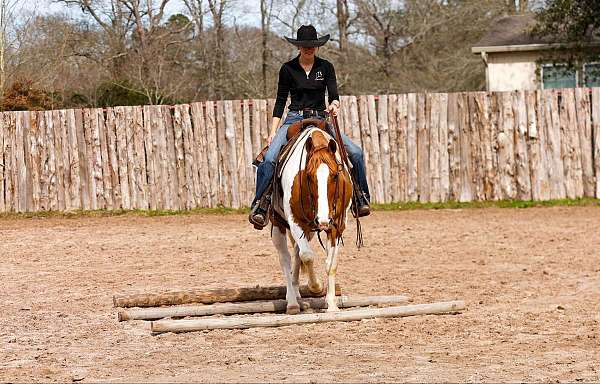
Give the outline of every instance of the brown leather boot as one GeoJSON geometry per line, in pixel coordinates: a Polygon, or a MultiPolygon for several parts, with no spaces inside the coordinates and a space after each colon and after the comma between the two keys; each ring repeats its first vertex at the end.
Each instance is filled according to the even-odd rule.
{"type": "Polygon", "coordinates": [[[264,196],[253,205],[251,211],[249,215],[249,222],[254,225],[254,229],[261,230],[268,225],[269,219],[269,212],[271,196],[269,194],[264,196]]]}
{"type": "Polygon", "coordinates": [[[370,215],[370,206],[368,200],[363,192],[357,192],[357,198],[353,199],[351,209],[354,217],[362,217],[370,215]]]}

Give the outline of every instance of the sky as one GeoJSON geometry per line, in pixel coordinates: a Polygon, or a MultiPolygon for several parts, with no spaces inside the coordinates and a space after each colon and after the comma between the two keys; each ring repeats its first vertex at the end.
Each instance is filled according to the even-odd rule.
{"type": "MultiPolygon", "coordinates": [[[[234,18],[238,25],[245,25],[260,26],[260,19],[259,0],[237,0],[234,11],[236,11],[229,17],[234,18]]],[[[74,7],[67,8],[62,4],[58,4],[52,0],[20,0],[25,10],[36,11],[42,14],[61,13],[67,11],[75,16],[79,16],[81,14],[79,10],[74,7]]],[[[172,0],[168,3],[166,11],[168,14],[185,13],[185,6],[182,0],[172,0]]]]}

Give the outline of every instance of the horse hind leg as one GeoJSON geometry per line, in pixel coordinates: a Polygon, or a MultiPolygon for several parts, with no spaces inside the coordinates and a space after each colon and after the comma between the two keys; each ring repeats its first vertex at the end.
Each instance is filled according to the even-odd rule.
{"type": "Polygon", "coordinates": [[[292,244],[293,248],[292,255],[292,284],[295,293],[298,300],[302,299],[301,298],[299,287],[299,280],[300,270],[302,266],[302,262],[299,255],[299,247],[290,235],[290,240],[292,244]]]}
{"type": "Polygon", "coordinates": [[[276,226],[273,227],[272,241],[279,254],[279,258],[286,284],[286,299],[287,303],[286,310],[286,314],[296,314],[300,312],[300,308],[295,290],[293,286],[293,281],[291,267],[291,256],[287,246],[286,231],[284,228],[283,230],[276,226]]]}
{"type": "Polygon", "coordinates": [[[323,285],[320,279],[317,277],[314,266],[314,259],[312,258],[309,260],[303,261],[303,265],[306,273],[308,277],[308,288],[312,293],[317,294],[321,294],[323,291],[323,285]]]}

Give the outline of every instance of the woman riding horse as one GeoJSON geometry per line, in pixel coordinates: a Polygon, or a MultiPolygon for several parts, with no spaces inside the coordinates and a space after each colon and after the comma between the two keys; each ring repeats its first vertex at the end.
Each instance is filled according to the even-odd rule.
{"type": "MultiPolygon", "coordinates": [[[[264,161],[260,163],[257,170],[256,193],[252,206],[249,220],[256,228],[261,229],[268,224],[267,210],[269,205],[259,203],[272,180],[278,155],[281,149],[287,142],[287,129],[292,123],[308,118],[325,118],[325,90],[327,90],[329,98],[328,112],[336,116],[339,108],[339,99],[335,72],[334,67],[329,61],[316,56],[319,47],[325,44],[329,38],[329,34],[318,38],[316,30],[312,25],[306,26],[302,25],[297,31],[297,40],[286,37],[287,41],[298,47],[299,55],[290,61],[283,64],[279,72],[278,88],[271,129],[268,139],[269,148],[264,156],[264,161]],[[287,99],[289,93],[291,97],[291,101],[285,122],[279,127],[287,99]]],[[[356,200],[357,204],[352,210],[359,216],[369,215],[370,211],[369,202],[370,196],[366,176],[363,154],[361,148],[352,142],[347,136],[342,133],[342,140],[353,168],[354,175],[362,192],[356,200]]]]}

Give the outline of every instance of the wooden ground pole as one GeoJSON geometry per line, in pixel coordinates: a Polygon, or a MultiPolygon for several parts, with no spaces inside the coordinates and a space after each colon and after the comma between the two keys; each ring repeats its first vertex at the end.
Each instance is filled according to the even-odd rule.
{"type": "Polygon", "coordinates": [[[159,320],[151,323],[151,330],[153,334],[168,332],[187,332],[214,329],[241,329],[257,327],[275,327],[288,325],[340,321],[352,321],[376,318],[401,317],[419,315],[449,313],[459,312],[465,309],[465,304],[462,300],[427,304],[422,304],[381,308],[374,308],[358,309],[334,312],[300,314],[296,315],[272,315],[257,317],[241,317],[218,319],[211,318],[194,320],[159,320]]]}
{"type": "MultiPolygon", "coordinates": [[[[286,286],[256,286],[254,287],[224,288],[218,289],[195,289],[183,291],[176,291],[161,293],[147,293],[128,295],[117,295],[113,297],[113,302],[115,307],[155,307],[167,305],[194,304],[193,303],[211,304],[219,302],[230,302],[285,299],[286,291],[286,286]]],[[[301,285],[300,292],[302,297],[323,297],[326,293],[326,288],[321,292],[311,292],[307,285],[301,285]]],[[[342,295],[340,286],[336,284],[336,296],[342,295]]]]}
{"type": "MultiPolygon", "coordinates": [[[[236,303],[228,303],[205,305],[193,305],[150,308],[120,309],[118,313],[118,321],[137,320],[155,320],[170,317],[207,316],[218,314],[240,314],[270,312],[285,312],[287,303],[285,299],[279,300],[236,303]]],[[[372,296],[358,297],[336,296],[338,307],[343,308],[390,304],[395,305],[407,303],[410,299],[406,296],[372,296]]],[[[300,303],[303,310],[309,309],[323,309],[327,308],[326,298],[303,298],[300,303]]]]}

